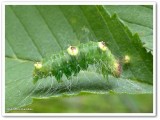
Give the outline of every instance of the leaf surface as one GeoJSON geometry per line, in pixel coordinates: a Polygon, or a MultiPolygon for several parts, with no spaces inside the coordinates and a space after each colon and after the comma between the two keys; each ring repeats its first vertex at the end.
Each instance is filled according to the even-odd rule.
{"type": "Polygon", "coordinates": [[[115,94],[120,94],[124,93],[129,94],[149,94],[153,92],[152,88],[153,76],[152,54],[147,52],[143,47],[138,34],[132,35],[131,31],[125,26],[120,21],[115,14],[111,17],[106,10],[107,6],[6,6],[5,11],[6,23],[5,55],[6,53],[5,68],[5,89],[6,111],[7,111],[14,107],[18,108],[29,104],[32,102],[32,98],[41,98],[54,96],[73,95],[81,95],[81,93],[106,94],[114,93],[115,94]],[[64,77],[62,83],[58,83],[53,77],[49,77],[46,79],[39,80],[37,84],[33,84],[32,76],[33,72],[34,64],[36,61],[40,61],[45,57],[50,56],[50,55],[61,51],[67,49],[69,45],[76,45],[90,41],[106,41],[108,46],[116,57],[121,61],[125,55],[130,55],[131,60],[130,66],[124,67],[121,78],[115,78],[111,76],[107,80],[93,70],[82,71],[76,76],[71,79],[73,80],[68,80],[64,77]]]}
{"type": "Polygon", "coordinates": [[[139,6],[133,5],[129,6],[125,5],[118,6],[114,6],[110,5],[112,6],[105,6],[106,11],[108,11],[112,16],[115,12],[119,17],[120,21],[124,23],[132,32],[133,34],[138,33],[139,36],[141,40],[144,44],[143,46],[148,50],[146,51],[153,51],[153,19],[153,10],[152,5],[148,6],[139,6]]]}

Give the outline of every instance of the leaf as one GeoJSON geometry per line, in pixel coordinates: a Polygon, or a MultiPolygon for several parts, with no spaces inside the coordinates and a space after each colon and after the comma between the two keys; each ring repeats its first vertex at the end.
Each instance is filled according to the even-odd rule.
{"type": "Polygon", "coordinates": [[[151,113],[153,112],[153,108],[152,104],[153,104],[152,94],[144,94],[132,95],[134,94],[129,95],[125,94],[117,95],[104,95],[86,94],[84,93],[80,95],[71,96],[73,97],[67,96],[57,97],[53,97],[49,99],[41,99],[35,98],[33,99],[33,103],[24,107],[19,110],[14,110],[9,112],[16,113],[20,113],[23,109],[23,113],[27,112],[32,113],[151,113]]]}
{"type": "Polygon", "coordinates": [[[54,78],[50,78],[40,80],[36,85],[33,84],[31,75],[32,73],[33,67],[33,63],[31,62],[19,62],[15,60],[9,59],[11,58],[6,58],[7,74],[6,79],[9,81],[6,81],[6,107],[8,111],[11,108],[23,106],[24,106],[32,102],[32,97],[36,98],[37,97],[43,98],[47,97],[56,96],[64,96],[62,95],[69,96],[77,95],[90,94],[109,94],[107,93],[116,94],[126,93],[129,94],[140,94],[138,93],[148,94],[152,93],[152,86],[145,83],[141,83],[136,81],[133,81],[126,79],[121,78],[117,79],[113,78],[115,77],[110,76],[109,81],[105,80],[102,76],[96,73],[82,71],[78,76],[73,78],[73,80],[68,80],[64,77],[62,83],[58,83],[54,78]],[[13,63],[16,64],[13,68],[13,63]]]}
{"type": "Polygon", "coordinates": [[[153,59],[152,54],[146,52],[146,51],[143,47],[141,42],[137,34],[133,35],[132,34],[127,27],[124,26],[118,19],[116,15],[115,15],[110,18],[110,16],[105,12],[103,7],[102,6],[96,7],[98,8],[88,7],[89,8],[82,10],[87,13],[89,13],[87,11],[93,12],[96,11],[98,11],[91,15],[93,16],[85,14],[90,24],[90,25],[94,31],[95,35],[99,37],[96,39],[100,39],[100,38],[108,43],[108,46],[111,50],[118,58],[122,58],[126,55],[129,55],[131,59],[131,63],[129,68],[124,70],[126,71],[121,74],[128,78],[137,80],[149,83],[151,83],[153,82],[152,77],[153,79],[153,67],[152,62],[153,64],[153,59]],[[98,27],[101,28],[101,30],[97,29],[97,27],[95,27],[97,24],[97,20],[100,23],[98,27]],[[96,18],[97,16],[98,20],[94,18],[96,18]]]}
{"type": "Polygon", "coordinates": [[[129,29],[123,25],[115,15],[111,17],[109,15],[105,10],[103,6],[6,6],[6,15],[5,13],[6,21],[6,37],[5,42],[6,48],[5,77],[5,89],[6,111],[8,111],[12,108],[16,108],[24,106],[32,102],[32,98],[42,98],[46,97],[67,95],[71,96],[82,93],[107,94],[120,94],[124,93],[131,94],[148,94],[153,92],[152,87],[153,75],[152,55],[146,51],[143,47],[138,35],[136,34],[133,36],[129,29]],[[52,76],[45,79],[39,80],[36,85],[33,84],[32,75],[35,61],[39,61],[45,57],[65,49],[70,45],[77,45],[81,42],[84,43],[90,40],[97,41],[107,41],[108,46],[116,56],[120,59],[126,54],[131,57],[131,65],[123,69],[122,77],[118,79],[111,76],[109,77],[108,81],[99,74],[93,71],[82,71],[77,77],[73,77],[72,80],[67,80],[64,76],[63,83],[58,83],[52,76]]]}
{"type": "Polygon", "coordinates": [[[131,30],[133,34],[138,33],[138,34],[140,38],[144,44],[144,46],[147,50],[148,51],[153,51],[153,19],[153,12],[152,5],[150,6],[139,6],[133,5],[129,6],[125,5],[117,6],[112,5],[110,6],[105,6],[106,11],[110,13],[112,16],[115,12],[119,17],[121,22],[122,22],[131,30]]]}

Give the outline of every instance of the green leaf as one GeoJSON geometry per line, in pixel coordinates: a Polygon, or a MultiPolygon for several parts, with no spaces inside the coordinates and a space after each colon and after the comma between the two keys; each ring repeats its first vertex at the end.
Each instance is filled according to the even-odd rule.
{"type": "Polygon", "coordinates": [[[141,40],[144,44],[144,46],[147,50],[148,51],[153,51],[153,19],[153,12],[152,5],[148,6],[138,6],[134,5],[128,6],[126,5],[116,6],[110,5],[112,6],[105,6],[106,11],[110,13],[112,16],[115,12],[119,17],[120,21],[124,23],[132,32],[133,33],[138,33],[139,36],[141,40]]]}
{"type": "Polygon", "coordinates": [[[79,95],[70,97],[69,96],[57,97],[53,97],[49,99],[39,99],[37,98],[33,99],[33,103],[24,107],[19,110],[14,110],[9,112],[16,113],[24,112],[35,113],[151,113],[153,112],[153,108],[152,104],[153,104],[152,94],[144,94],[132,95],[134,94],[128,95],[124,94],[118,95],[104,95],[84,94],[80,96],[79,95]],[[143,100],[142,98],[143,96],[143,100]]]}
{"type": "Polygon", "coordinates": [[[125,69],[125,72],[122,73],[122,76],[124,76],[128,78],[137,80],[149,83],[151,83],[153,82],[152,77],[153,79],[153,69],[152,65],[153,61],[153,58],[151,53],[147,53],[146,51],[143,47],[138,35],[137,34],[133,35],[132,34],[127,27],[124,26],[118,19],[116,15],[115,15],[110,18],[110,17],[106,11],[105,12],[104,7],[100,6],[96,7],[88,7],[87,10],[84,6],[83,12],[84,10],[84,14],[86,14],[86,17],[90,23],[90,25],[94,31],[95,35],[99,38],[96,39],[100,40],[101,39],[107,42],[108,44],[108,46],[111,50],[117,57],[121,59],[122,58],[126,55],[129,55],[131,59],[131,63],[129,68],[125,69]],[[94,14],[90,15],[88,11],[92,12],[93,13],[94,11],[94,14]],[[101,30],[97,29],[97,26],[95,25],[98,25],[98,29],[99,28],[101,28],[101,30]],[[99,23],[97,24],[97,21],[99,21],[99,23]],[[98,20],[96,19],[94,18],[98,18],[98,20]]]}
{"type": "Polygon", "coordinates": [[[6,26],[6,36],[5,42],[6,48],[5,55],[6,53],[5,68],[5,89],[6,111],[11,110],[11,108],[16,108],[24,106],[31,103],[33,98],[41,98],[55,96],[61,96],[65,95],[69,96],[94,93],[92,94],[120,94],[124,93],[129,94],[149,94],[153,92],[152,88],[153,78],[153,66],[152,64],[153,60],[152,54],[147,52],[143,47],[138,34],[132,35],[129,29],[120,22],[116,15],[110,16],[104,8],[104,6],[5,6],[6,14],[5,13],[6,20],[5,22],[6,26]],[[33,74],[34,62],[42,60],[42,58],[46,57],[65,49],[70,45],[77,45],[81,42],[84,43],[90,40],[95,41],[101,41],[103,40],[107,42],[108,46],[117,57],[121,61],[125,55],[129,55],[131,59],[130,66],[124,66],[121,78],[115,78],[111,76],[107,80],[93,70],[83,71],[77,76],[73,77],[72,80],[68,80],[64,77],[62,83],[58,83],[53,77],[49,77],[46,79],[39,80],[37,84],[33,85],[32,74],[33,74]]]}

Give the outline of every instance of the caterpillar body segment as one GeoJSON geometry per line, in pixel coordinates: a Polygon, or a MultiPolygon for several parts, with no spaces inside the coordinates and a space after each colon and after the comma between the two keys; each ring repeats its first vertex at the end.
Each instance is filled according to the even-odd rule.
{"type": "Polygon", "coordinates": [[[102,40],[102,42],[95,42],[91,41],[85,44],[81,44],[78,46],[71,46],[66,50],[56,54],[54,54],[48,58],[47,58],[41,61],[43,62],[38,62],[34,64],[35,67],[33,73],[33,80],[35,84],[39,79],[48,77],[49,76],[56,76],[54,77],[58,80],[57,81],[61,80],[62,76],[65,75],[68,79],[73,75],[77,75],[80,71],[81,70],[87,70],[87,69],[89,65],[98,64],[99,68],[97,68],[99,72],[100,72],[105,76],[106,73],[109,73],[116,77],[119,77],[121,73],[121,67],[119,63],[115,58],[114,56],[102,40]]]}

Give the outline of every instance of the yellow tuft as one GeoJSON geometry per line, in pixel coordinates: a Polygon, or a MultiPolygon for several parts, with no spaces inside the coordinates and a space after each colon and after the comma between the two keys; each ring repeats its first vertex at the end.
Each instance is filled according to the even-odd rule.
{"type": "Polygon", "coordinates": [[[36,69],[41,69],[42,67],[42,63],[38,62],[37,61],[34,65],[36,69]]]}
{"type": "Polygon", "coordinates": [[[120,77],[121,71],[121,66],[117,60],[114,64],[114,74],[116,77],[120,77]]]}
{"type": "Polygon", "coordinates": [[[114,64],[115,69],[117,70],[119,66],[119,65],[116,61],[114,64]]]}
{"type": "Polygon", "coordinates": [[[105,46],[105,42],[101,41],[103,42],[98,42],[98,46],[102,51],[106,51],[107,49],[106,44],[105,46]]]}
{"type": "Polygon", "coordinates": [[[129,63],[130,61],[130,57],[127,55],[125,55],[124,59],[124,63],[129,63]]]}
{"type": "Polygon", "coordinates": [[[67,50],[68,54],[73,55],[71,56],[76,56],[77,55],[79,51],[77,47],[73,46],[70,46],[67,50]]]}

